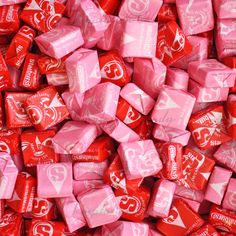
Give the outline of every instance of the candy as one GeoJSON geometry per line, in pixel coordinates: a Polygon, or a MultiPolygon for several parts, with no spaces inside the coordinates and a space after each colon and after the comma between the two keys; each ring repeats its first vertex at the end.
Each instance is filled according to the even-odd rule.
{"type": "Polygon", "coordinates": [[[236,138],[236,96],[233,94],[232,94],[228,96],[227,105],[228,117],[229,115],[228,124],[228,131],[232,138],[236,138]]]}
{"type": "Polygon", "coordinates": [[[226,209],[232,210],[235,211],[236,209],[236,188],[235,190],[236,186],[236,180],[235,178],[231,178],[229,181],[228,185],[223,201],[222,206],[226,209]]]}
{"type": "Polygon", "coordinates": [[[202,235],[206,234],[204,235],[214,236],[218,236],[218,233],[215,228],[210,225],[211,224],[207,224],[203,226],[195,232],[189,235],[192,236],[197,236],[202,235]]]}
{"type": "Polygon", "coordinates": [[[218,18],[223,19],[231,18],[235,18],[235,13],[236,3],[234,1],[230,0],[213,0],[213,5],[218,18]]]}
{"type": "Polygon", "coordinates": [[[169,21],[176,21],[178,16],[177,15],[176,5],[175,4],[171,4],[165,3],[166,2],[168,1],[164,0],[164,2],[164,4],[162,5],[158,14],[158,22],[161,23],[165,23],[169,21]]]}
{"type": "Polygon", "coordinates": [[[11,79],[10,78],[10,74],[5,62],[5,61],[1,53],[0,54],[0,65],[1,69],[0,76],[0,90],[2,90],[10,88],[12,85],[11,79]]]}
{"type": "Polygon", "coordinates": [[[201,204],[199,202],[195,201],[182,197],[175,195],[174,195],[173,199],[181,199],[186,203],[187,203],[190,208],[195,212],[199,212],[199,211],[201,204]]]}
{"type": "Polygon", "coordinates": [[[107,15],[111,15],[115,14],[118,9],[119,5],[120,5],[120,1],[118,0],[98,0],[98,2],[97,2],[99,6],[107,15]]]}

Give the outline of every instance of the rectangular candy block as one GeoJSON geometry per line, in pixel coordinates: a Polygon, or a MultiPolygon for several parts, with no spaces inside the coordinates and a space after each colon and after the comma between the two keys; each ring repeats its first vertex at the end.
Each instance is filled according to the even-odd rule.
{"type": "Polygon", "coordinates": [[[68,228],[69,232],[73,232],[78,229],[81,228],[86,225],[86,222],[82,213],[80,206],[75,197],[76,196],[70,196],[72,197],[60,198],[56,198],[56,203],[59,210],[68,228]]]}
{"type": "Polygon", "coordinates": [[[155,57],[156,52],[158,27],[158,23],[156,22],[134,21],[122,21],[123,32],[123,36],[120,43],[120,48],[121,56],[124,57],[132,57],[151,58],[155,57]]]}
{"type": "Polygon", "coordinates": [[[35,40],[41,52],[44,53],[49,56],[54,58],[59,59],[83,45],[84,43],[80,28],[73,26],[61,26],[61,27],[53,29],[50,31],[46,33],[42,34],[35,38],[35,40]],[[73,43],[70,42],[73,41],[73,43]]]}
{"type": "Polygon", "coordinates": [[[223,208],[235,211],[236,209],[236,180],[235,178],[231,178],[228,184],[228,186],[226,192],[224,196],[223,202],[222,204],[223,208]]]}
{"type": "Polygon", "coordinates": [[[107,224],[117,221],[120,217],[122,213],[119,207],[118,203],[112,190],[108,185],[104,185],[95,189],[92,189],[82,194],[77,197],[78,201],[79,201],[82,212],[83,213],[87,223],[90,228],[93,228],[107,224]]]}
{"type": "Polygon", "coordinates": [[[152,109],[155,103],[154,99],[147,94],[141,89],[136,85],[133,83],[129,83],[123,87],[120,93],[120,96],[123,98],[132,106],[143,115],[147,115],[152,109]]]}
{"type": "Polygon", "coordinates": [[[12,196],[16,181],[18,173],[18,170],[13,161],[10,155],[6,153],[2,152],[0,152],[0,199],[10,199],[12,196]]]}
{"type": "Polygon", "coordinates": [[[1,68],[0,75],[0,91],[13,87],[12,86],[11,76],[9,70],[6,65],[6,63],[3,57],[1,51],[0,53],[0,64],[1,68]]]}
{"type": "Polygon", "coordinates": [[[196,102],[201,103],[211,102],[226,101],[228,97],[229,90],[230,89],[226,87],[220,88],[222,87],[216,88],[218,87],[212,88],[204,87],[195,81],[191,79],[189,82],[189,86],[188,91],[196,97],[196,102]]]}
{"type": "Polygon", "coordinates": [[[72,186],[73,182],[72,169],[72,163],[66,162],[68,163],[43,164],[37,165],[37,181],[38,179],[37,188],[37,193],[39,197],[46,198],[53,198],[68,197],[72,195],[73,188],[72,186]]]}
{"type": "Polygon", "coordinates": [[[152,197],[149,203],[148,212],[148,214],[154,217],[159,217],[163,218],[164,217],[168,217],[173,198],[175,190],[175,183],[171,182],[167,180],[160,180],[155,183],[152,194],[152,197]]]}
{"type": "Polygon", "coordinates": [[[126,177],[130,180],[154,175],[158,173],[162,168],[162,163],[159,157],[159,155],[152,140],[143,140],[145,141],[140,141],[125,143],[120,144],[118,150],[125,173],[126,177]]]}
{"type": "Polygon", "coordinates": [[[161,125],[181,130],[185,130],[187,126],[190,117],[196,100],[194,96],[184,91],[171,88],[172,87],[165,86],[167,87],[163,87],[157,100],[151,116],[153,122],[158,124],[161,125]]]}
{"type": "Polygon", "coordinates": [[[69,82],[69,86],[70,92],[76,92],[83,93],[98,84],[101,80],[101,78],[99,66],[99,62],[97,52],[98,51],[81,48],[73,53],[72,55],[67,58],[65,62],[66,70],[68,76],[69,82]]]}
{"type": "Polygon", "coordinates": [[[98,133],[96,125],[92,124],[90,124],[80,121],[68,121],[59,131],[53,138],[52,140],[54,147],[54,149],[56,153],[65,154],[80,154],[86,151],[89,146],[90,146],[95,139],[98,133]]]}
{"type": "Polygon", "coordinates": [[[236,72],[234,71],[230,68],[219,62],[215,59],[205,59],[207,60],[197,61],[191,62],[188,67],[188,72],[190,77],[204,87],[209,88],[216,88],[233,87],[234,85],[236,72]]]}
{"type": "Polygon", "coordinates": [[[236,2],[233,0],[213,0],[213,5],[218,18],[223,19],[229,19],[236,18],[235,12],[236,6],[236,2]]]}
{"type": "Polygon", "coordinates": [[[199,202],[195,201],[182,197],[176,195],[175,194],[173,198],[174,200],[177,199],[181,199],[186,203],[187,203],[190,208],[195,212],[198,212],[200,208],[200,204],[201,205],[199,202]]]}
{"type": "Polygon", "coordinates": [[[214,27],[214,20],[212,2],[211,0],[200,0],[196,1],[180,0],[176,0],[176,5],[179,18],[181,27],[183,31],[186,35],[191,35],[200,33],[212,30],[214,27]]]}
{"type": "Polygon", "coordinates": [[[139,58],[135,58],[134,61],[134,69],[133,80],[136,85],[140,87],[140,88],[154,99],[157,98],[162,86],[164,85],[165,81],[166,73],[167,69],[165,65],[158,59],[157,58],[147,59],[139,58]]]}
{"type": "Polygon", "coordinates": [[[205,199],[209,201],[218,205],[221,205],[222,200],[226,190],[228,184],[232,175],[232,172],[226,169],[216,166],[214,168],[208,183],[205,194],[205,199]]]}
{"type": "Polygon", "coordinates": [[[217,236],[219,235],[215,228],[210,224],[207,224],[203,226],[199,229],[193,233],[189,235],[192,236],[206,235],[213,236],[217,236]]]}
{"type": "Polygon", "coordinates": [[[83,104],[82,106],[80,115],[82,120],[86,121],[90,123],[100,124],[115,120],[116,117],[116,113],[118,102],[120,91],[120,87],[110,82],[106,82],[97,85],[86,92],[84,98],[83,104]]]}
{"type": "Polygon", "coordinates": [[[228,126],[227,128],[229,133],[234,140],[236,137],[236,95],[234,94],[230,94],[228,97],[227,104],[228,120],[228,126]]]}

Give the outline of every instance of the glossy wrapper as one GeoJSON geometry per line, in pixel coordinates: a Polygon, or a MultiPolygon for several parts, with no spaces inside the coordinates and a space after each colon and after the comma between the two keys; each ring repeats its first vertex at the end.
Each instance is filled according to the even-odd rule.
{"type": "Polygon", "coordinates": [[[229,182],[228,183],[227,190],[226,190],[222,204],[223,208],[230,210],[231,210],[235,211],[236,209],[236,179],[234,178],[230,178],[229,182]]]}
{"type": "Polygon", "coordinates": [[[120,5],[120,1],[118,0],[98,0],[98,2],[99,8],[100,8],[108,15],[112,15],[116,13],[118,9],[118,8],[120,5]]]}
{"type": "Polygon", "coordinates": [[[177,15],[176,5],[175,4],[171,4],[165,3],[161,6],[159,13],[158,14],[158,18],[157,18],[159,23],[165,23],[171,21],[176,21],[178,16],[177,15]]]}
{"type": "Polygon", "coordinates": [[[236,95],[234,94],[232,94],[228,96],[227,104],[228,118],[228,131],[232,138],[235,139],[236,137],[236,95]]]}
{"type": "Polygon", "coordinates": [[[213,0],[213,5],[218,18],[223,19],[236,18],[235,13],[236,5],[235,1],[231,0],[213,0]]]}
{"type": "Polygon", "coordinates": [[[207,224],[203,226],[195,232],[189,235],[192,236],[206,235],[211,236],[217,236],[219,235],[215,228],[211,225],[209,224],[207,224]]]}
{"type": "Polygon", "coordinates": [[[0,54],[0,91],[10,88],[12,85],[11,77],[8,69],[6,65],[6,63],[1,53],[0,54]]]}

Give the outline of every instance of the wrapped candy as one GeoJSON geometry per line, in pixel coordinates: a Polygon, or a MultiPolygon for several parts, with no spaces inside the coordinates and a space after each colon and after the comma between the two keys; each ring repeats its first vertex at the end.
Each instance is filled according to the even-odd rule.
{"type": "Polygon", "coordinates": [[[64,85],[68,85],[69,83],[68,77],[66,73],[54,73],[50,74],[46,74],[46,78],[49,85],[57,86],[64,85]]]}
{"type": "Polygon", "coordinates": [[[150,118],[149,116],[144,116],[141,122],[134,130],[139,136],[142,140],[150,139],[152,134],[152,131],[154,124],[150,118]]]}
{"type": "Polygon", "coordinates": [[[218,236],[218,232],[216,230],[212,225],[208,224],[206,224],[196,231],[194,233],[190,234],[190,236],[194,236],[205,235],[203,234],[213,236],[218,236]]]}
{"type": "Polygon", "coordinates": [[[228,131],[232,138],[235,139],[236,137],[236,95],[232,94],[228,96],[227,105],[228,117],[229,115],[228,122],[228,131]]]}
{"type": "Polygon", "coordinates": [[[236,205],[235,200],[236,202],[236,179],[234,178],[230,178],[229,182],[228,183],[227,189],[225,194],[224,197],[222,204],[223,208],[235,211],[236,209],[236,205]]]}
{"type": "Polygon", "coordinates": [[[195,201],[182,197],[176,195],[175,194],[173,198],[174,200],[177,199],[181,199],[186,203],[188,204],[191,209],[195,212],[199,212],[199,211],[201,204],[199,202],[195,201]]]}
{"type": "MultiPolygon", "coordinates": [[[[236,57],[227,57],[223,58],[223,63],[227,66],[233,69],[234,70],[236,70],[236,57]]],[[[234,86],[230,88],[230,92],[235,93],[236,91],[236,80],[234,86]]]]}
{"type": "Polygon", "coordinates": [[[229,0],[213,0],[213,2],[214,8],[218,18],[223,19],[229,19],[236,18],[235,13],[236,4],[235,1],[229,0]]]}
{"type": "Polygon", "coordinates": [[[118,9],[119,5],[120,5],[120,1],[118,0],[98,0],[97,2],[99,6],[107,15],[111,15],[115,14],[118,9]]]}
{"type": "MultiPolygon", "coordinates": [[[[164,3],[161,7],[158,14],[158,22],[161,23],[165,23],[169,21],[177,21],[177,16],[178,18],[177,13],[176,6],[177,5],[173,4],[164,3]]],[[[166,2],[165,0],[164,2],[166,2]]]]}
{"type": "Polygon", "coordinates": [[[10,73],[7,67],[4,59],[1,53],[0,54],[0,69],[1,67],[0,76],[0,91],[10,88],[11,88],[12,84],[10,73]]]}

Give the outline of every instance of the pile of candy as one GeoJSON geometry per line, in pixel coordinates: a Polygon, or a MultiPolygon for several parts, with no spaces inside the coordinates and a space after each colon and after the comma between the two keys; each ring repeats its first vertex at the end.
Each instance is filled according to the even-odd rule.
{"type": "Polygon", "coordinates": [[[236,0],[80,0],[0,0],[0,138],[0,236],[168,236],[205,236],[236,235],[236,82],[236,20],[236,0]]]}

